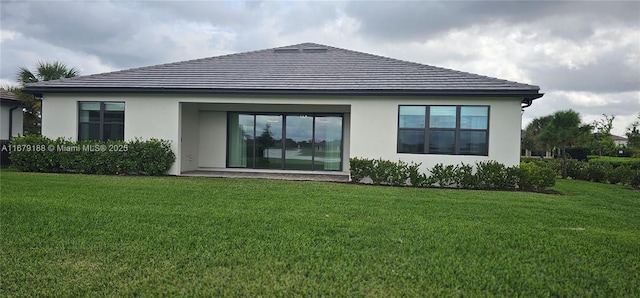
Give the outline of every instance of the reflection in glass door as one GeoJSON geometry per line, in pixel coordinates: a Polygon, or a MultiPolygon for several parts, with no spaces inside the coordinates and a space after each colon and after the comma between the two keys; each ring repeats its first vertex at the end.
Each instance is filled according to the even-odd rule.
{"type": "Polygon", "coordinates": [[[342,117],[332,116],[317,116],[315,119],[315,135],[314,142],[315,170],[340,170],[342,153],[342,117]]]}
{"type": "Polygon", "coordinates": [[[279,115],[256,115],[255,140],[256,146],[255,155],[256,157],[255,168],[261,168],[282,169],[282,144],[283,122],[283,116],[279,115]]]}
{"type": "Polygon", "coordinates": [[[306,170],[313,170],[313,153],[312,149],[313,131],[313,117],[306,115],[289,115],[286,116],[285,163],[285,169],[306,170]]]}
{"type": "Polygon", "coordinates": [[[230,167],[253,168],[254,153],[254,116],[244,114],[230,113],[228,121],[228,166],[230,167]]]}
{"type": "Polygon", "coordinates": [[[279,169],[304,170],[340,171],[342,163],[342,115],[291,114],[285,115],[228,113],[227,167],[237,168],[279,169]]]}

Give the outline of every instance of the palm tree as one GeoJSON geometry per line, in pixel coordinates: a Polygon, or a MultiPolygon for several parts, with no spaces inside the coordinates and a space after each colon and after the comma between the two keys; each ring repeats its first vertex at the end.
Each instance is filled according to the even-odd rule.
{"type": "Polygon", "coordinates": [[[70,78],[79,75],[79,70],[75,68],[69,68],[64,64],[58,61],[55,61],[51,63],[43,62],[38,62],[35,74],[25,67],[20,67],[18,73],[19,81],[24,84],[27,83],[32,83],[36,82],[43,81],[55,80],[63,78],[70,78]]]}
{"type": "MultiPolygon", "coordinates": [[[[57,61],[52,62],[38,62],[35,73],[25,67],[20,67],[17,74],[19,83],[22,83],[22,87],[28,83],[33,83],[43,81],[55,80],[65,78],[70,78],[79,75],[79,69],[72,67],[70,68],[63,63],[57,61]]],[[[32,95],[22,93],[20,88],[13,91],[22,100],[24,107],[24,116],[23,129],[25,134],[39,134],[41,130],[41,101],[37,99],[32,95]]]]}
{"type": "Polygon", "coordinates": [[[590,125],[583,125],[579,113],[572,110],[565,110],[563,111],[558,111],[551,115],[547,122],[540,133],[540,140],[544,143],[555,147],[561,150],[562,158],[562,178],[567,179],[567,156],[566,149],[573,146],[586,136],[590,135],[592,128],[590,125]]]}

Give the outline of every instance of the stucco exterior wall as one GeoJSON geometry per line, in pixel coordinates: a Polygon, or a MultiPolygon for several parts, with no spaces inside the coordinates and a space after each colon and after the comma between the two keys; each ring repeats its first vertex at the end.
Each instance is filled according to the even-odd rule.
{"type": "Polygon", "coordinates": [[[354,101],[351,107],[352,114],[350,157],[381,158],[389,160],[422,163],[423,168],[432,168],[436,163],[453,164],[467,163],[472,165],[477,161],[495,160],[508,166],[519,165],[521,115],[520,100],[516,98],[506,99],[478,98],[469,99],[433,98],[423,99],[419,98],[390,100],[381,98],[358,101],[354,101]],[[397,135],[398,105],[490,105],[489,126],[489,156],[438,155],[432,154],[415,154],[397,153],[397,135]]]}
{"type": "Polygon", "coordinates": [[[58,94],[45,95],[41,104],[42,109],[41,128],[42,135],[52,138],[64,137],[76,141],[78,134],[78,100],[90,100],[86,97],[74,95],[58,94]]]}
{"type": "Polygon", "coordinates": [[[199,123],[200,129],[199,137],[200,143],[200,159],[199,168],[226,168],[226,140],[227,142],[226,129],[227,121],[226,112],[220,111],[199,111],[200,119],[199,123]]]}
{"type": "Polygon", "coordinates": [[[45,94],[42,103],[42,134],[50,138],[64,137],[76,141],[78,136],[78,101],[116,101],[125,103],[125,126],[124,136],[125,140],[131,140],[135,138],[149,139],[154,138],[170,140],[172,144],[172,148],[177,158],[168,174],[178,174],[181,163],[179,142],[180,112],[178,101],[174,98],[150,95],[116,94],[45,94]]]}
{"type": "Polygon", "coordinates": [[[199,145],[200,119],[197,104],[181,104],[180,107],[181,111],[180,130],[180,139],[181,155],[179,159],[181,163],[180,171],[192,171],[197,170],[199,163],[199,145]]]}
{"type": "Polygon", "coordinates": [[[3,103],[0,107],[0,140],[8,140],[12,136],[18,136],[23,135],[23,115],[22,106],[14,109],[15,105],[3,103]],[[9,126],[11,126],[11,132],[9,132],[9,126]],[[12,121],[11,125],[9,125],[9,121],[12,121]],[[10,118],[10,112],[13,115],[10,118]]]}
{"type": "Polygon", "coordinates": [[[381,158],[394,161],[421,162],[426,169],[438,163],[453,164],[465,163],[472,164],[478,161],[495,160],[509,166],[519,164],[521,115],[519,98],[487,98],[381,97],[261,96],[175,95],[171,94],[157,95],[111,94],[96,95],[90,94],[46,94],[43,103],[43,135],[54,138],[62,136],[76,141],[78,121],[78,101],[125,101],[125,139],[142,138],[157,138],[170,140],[177,159],[169,174],[175,174],[200,168],[224,168],[226,164],[226,112],[291,112],[344,113],[343,171],[348,171],[348,157],[381,158]],[[397,154],[398,105],[490,105],[489,128],[489,156],[397,154]]]}
{"type": "Polygon", "coordinates": [[[9,133],[8,129],[9,123],[9,111],[11,107],[12,106],[2,104],[0,107],[0,140],[7,140],[9,137],[9,133]]]}

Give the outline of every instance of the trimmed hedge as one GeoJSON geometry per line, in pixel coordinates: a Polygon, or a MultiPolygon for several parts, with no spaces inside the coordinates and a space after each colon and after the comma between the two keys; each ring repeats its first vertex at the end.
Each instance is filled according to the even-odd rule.
{"type": "Polygon", "coordinates": [[[170,141],[166,140],[152,139],[144,141],[137,139],[128,142],[122,141],[102,141],[86,140],[75,142],[62,138],[52,139],[38,135],[31,135],[23,137],[12,138],[10,145],[10,157],[12,166],[22,171],[33,172],[67,172],[91,174],[117,175],[121,174],[140,175],[163,175],[169,170],[175,160],[175,155],[171,149],[170,141]]]}
{"type": "Polygon", "coordinates": [[[589,156],[588,159],[589,162],[605,162],[609,163],[614,167],[620,166],[623,165],[628,165],[632,167],[640,169],[640,158],[622,157],[599,156],[589,156]]]}
{"type": "Polygon", "coordinates": [[[353,158],[350,161],[351,178],[353,183],[368,183],[384,185],[423,187],[450,187],[470,189],[523,190],[540,190],[555,185],[556,171],[553,167],[541,166],[535,163],[523,163],[518,167],[508,167],[494,161],[478,162],[474,166],[466,164],[454,165],[437,164],[429,170],[429,175],[419,172],[420,163],[408,163],[401,161],[395,162],[379,159],[375,160],[371,159],[353,158]]]}
{"type": "Polygon", "coordinates": [[[391,185],[400,186],[404,185],[423,186],[426,182],[426,177],[418,171],[420,164],[413,163],[409,164],[402,161],[396,163],[381,159],[363,159],[355,157],[350,159],[351,177],[352,181],[361,181],[369,179],[373,184],[382,185],[391,185]]]}
{"type": "MultiPolygon", "coordinates": [[[[601,156],[589,156],[587,161],[572,159],[567,160],[567,176],[572,179],[589,181],[602,183],[606,183],[628,185],[636,188],[640,188],[640,158],[617,157],[601,156]]],[[[561,161],[556,159],[532,160],[528,158],[521,158],[521,161],[527,161],[548,167],[554,169],[558,176],[560,174],[560,167],[561,161]]]]}

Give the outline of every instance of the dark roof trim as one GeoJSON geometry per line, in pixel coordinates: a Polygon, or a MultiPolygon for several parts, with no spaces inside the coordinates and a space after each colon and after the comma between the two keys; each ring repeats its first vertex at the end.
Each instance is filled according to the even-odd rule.
{"type": "Polygon", "coordinates": [[[2,103],[6,103],[18,106],[23,106],[21,102],[18,100],[2,98],[0,100],[2,103]]]}
{"type": "Polygon", "coordinates": [[[333,90],[323,89],[324,90],[302,89],[221,89],[211,88],[193,89],[171,88],[110,88],[106,87],[100,88],[93,87],[85,88],[31,88],[27,87],[22,92],[41,97],[43,93],[144,93],[194,94],[223,94],[227,95],[231,94],[236,95],[240,94],[257,95],[345,95],[410,96],[478,96],[487,97],[491,96],[496,97],[523,97],[532,100],[542,97],[545,93],[538,93],[536,89],[529,92],[519,90],[462,90],[458,89],[450,90],[445,89],[439,90],[401,90],[381,89],[359,90],[348,89],[344,90],[337,89],[333,90]]]}

